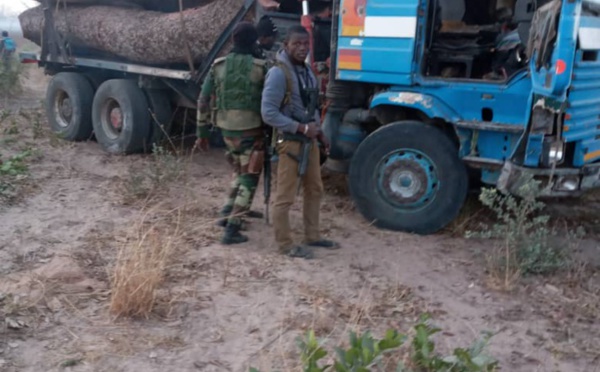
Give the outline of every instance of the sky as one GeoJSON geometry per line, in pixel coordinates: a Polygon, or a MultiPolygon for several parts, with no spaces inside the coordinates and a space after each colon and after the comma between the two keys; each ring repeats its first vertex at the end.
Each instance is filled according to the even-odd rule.
{"type": "Polygon", "coordinates": [[[24,10],[34,6],[38,3],[32,0],[0,0],[0,14],[5,15],[16,16],[24,10]]]}
{"type": "Polygon", "coordinates": [[[15,31],[20,31],[20,26],[17,17],[21,12],[31,7],[38,5],[35,1],[31,0],[0,0],[0,29],[4,30],[15,31]]]}

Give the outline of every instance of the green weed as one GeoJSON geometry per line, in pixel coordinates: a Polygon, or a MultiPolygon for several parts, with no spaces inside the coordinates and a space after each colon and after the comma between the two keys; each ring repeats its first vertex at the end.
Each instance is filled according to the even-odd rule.
{"type": "Polygon", "coordinates": [[[28,168],[27,161],[33,154],[33,150],[27,150],[13,156],[6,160],[2,160],[0,156],[0,200],[10,200],[16,197],[18,193],[18,186],[26,176],[28,173],[28,168]]]}
{"type": "MultiPolygon", "coordinates": [[[[388,331],[383,339],[376,339],[368,332],[361,335],[354,333],[350,334],[349,346],[345,348],[336,348],[333,363],[327,364],[323,363],[328,354],[323,341],[316,338],[314,331],[308,331],[304,338],[298,340],[298,346],[300,350],[300,360],[303,372],[364,372],[393,370],[397,372],[492,372],[498,370],[498,362],[487,355],[484,351],[491,336],[487,335],[469,348],[456,348],[452,355],[444,356],[435,352],[435,344],[432,337],[441,330],[430,324],[428,315],[424,315],[414,328],[415,334],[408,349],[408,358],[398,358],[407,360],[406,364],[398,361],[395,365],[390,361],[404,353],[402,347],[409,338],[392,330],[388,331]]],[[[259,372],[256,368],[251,368],[249,372],[259,372]]]]}

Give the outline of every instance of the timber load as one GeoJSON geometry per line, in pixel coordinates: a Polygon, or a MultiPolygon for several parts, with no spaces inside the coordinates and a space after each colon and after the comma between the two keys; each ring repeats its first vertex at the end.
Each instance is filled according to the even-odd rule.
{"type": "MultiPolygon", "coordinates": [[[[132,62],[153,65],[168,65],[202,61],[244,4],[245,0],[194,0],[182,1],[183,10],[179,11],[179,0],[60,0],[52,7],[55,29],[71,47],[80,50],[88,49],[111,55],[132,62]],[[159,10],[174,10],[173,12],[159,10]]],[[[19,18],[24,37],[41,46],[44,27],[44,10],[41,5],[21,13],[19,18]]]]}
{"type": "MultiPolygon", "coordinates": [[[[181,5],[179,0],[50,0],[50,5],[54,7],[62,7],[71,5],[88,6],[99,6],[133,7],[146,10],[150,10],[164,12],[173,12],[181,10],[206,5],[214,0],[181,0],[181,5]]],[[[42,3],[42,0],[36,0],[37,2],[42,3]]]]}

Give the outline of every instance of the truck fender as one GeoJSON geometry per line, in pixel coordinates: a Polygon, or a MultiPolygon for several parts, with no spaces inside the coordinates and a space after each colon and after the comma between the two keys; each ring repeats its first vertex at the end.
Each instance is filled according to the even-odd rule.
{"type": "Polygon", "coordinates": [[[409,108],[417,110],[423,113],[428,117],[432,119],[441,119],[449,123],[460,121],[460,117],[448,106],[444,102],[433,96],[421,93],[402,91],[387,91],[374,95],[369,108],[373,109],[379,106],[396,106],[409,108]]]}

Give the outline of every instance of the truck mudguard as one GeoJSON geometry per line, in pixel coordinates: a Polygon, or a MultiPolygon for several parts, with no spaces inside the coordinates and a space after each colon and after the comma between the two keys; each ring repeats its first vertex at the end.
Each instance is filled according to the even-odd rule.
{"type": "Polygon", "coordinates": [[[456,113],[442,101],[431,95],[413,92],[401,91],[387,91],[375,95],[370,105],[370,109],[383,105],[389,105],[410,108],[418,110],[422,112],[430,118],[439,118],[451,123],[460,120],[460,116],[456,113]]]}

